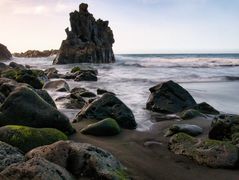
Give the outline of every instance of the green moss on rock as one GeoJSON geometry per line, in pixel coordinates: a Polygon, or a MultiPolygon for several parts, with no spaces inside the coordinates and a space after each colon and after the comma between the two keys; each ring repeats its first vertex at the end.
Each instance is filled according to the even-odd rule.
{"type": "Polygon", "coordinates": [[[36,147],[50,144],[60,140],[66,140],[68,139],[66,135],[60,131],[55,129],[49,128],[33,128],[25,126],[12,125],[8,125],[0,128],[0,140],[18,148],[25,152],[27,152],[32,149],[36,147]]]}
{"type": "Polygon", "coordinates": [[[110,136],[119,134],[121,131],[121,129],[116,121],[117,120],[115,120],[111,118],[107,118],[103,120],[96,123],[91,124],[89,125],[85,128],[81,130],[81,133],[85,134],[89,134],[99,136],[110,136]]]}
{"type": "Polygon", "coordinates": [[[81,68],[77,66],[73,68],[72,67],[71,73],[80,72],[81,70],[81,68]]]}
{"type": "Polygon", "coordinates": [[[180,117],[185,120],[192,119],[199,116],[205,116],[203,114],[196,110],[192,109],[187,109],[189,110],[186,110],[181,113],[180,112],[180,117]]]}

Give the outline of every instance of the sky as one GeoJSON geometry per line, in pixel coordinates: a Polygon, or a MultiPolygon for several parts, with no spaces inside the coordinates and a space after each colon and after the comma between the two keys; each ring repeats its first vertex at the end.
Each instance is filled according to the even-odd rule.
{"type": "Polygon", "coordinates": [[[62,40],[66,38],[64,29],[70,26],[69,19],[69,13],[78,9],[80,3],[83,2],[90,4],[88,10],[94,15],[96,19],[100,18],[105,20],[109,20],[116,41],[113,47],[116,54],[129,53],[198,53],[239,52],[239,0],[87,0],[83,1],[77,0],[0,0],[0,42],[6,45],[11,52],[19,52],[31,49],[45,50],[46,49],[59,49],[62,40]]]}

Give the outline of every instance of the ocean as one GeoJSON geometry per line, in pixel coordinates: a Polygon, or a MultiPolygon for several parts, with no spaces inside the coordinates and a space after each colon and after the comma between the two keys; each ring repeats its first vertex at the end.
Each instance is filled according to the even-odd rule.
{"type": "MultiPolygon", "coordinates": [[[[150,93],[148,89],[153,86],[163,81],[172,80],[178,83],[189,91],[198,103],[201,102],[206,101],[220,111],[228,113],[239,113],[239,54],[126,54],[124,55],[116,55],[116,63],[112,64],[91,64],[94,68],[98,69],[99,73],[97,82],[75,82],[72,80],[67,80],[71,88],[76,87],[84,87],[94,92],[99,88],[114,92],[122,101],[132,109],[138,124],[138,130],[144,130],[150,127],[154,119],[152,113],[146,110],[145,107],[148,97],[150,93]]],[[[29,65],[35,68],[45,69],[51,67],[56,67],[59,71],[59,73],[66,73],[73,67],[78,65],[76,64],[58,65],[52,65],[53,57],[47,58],[12,58],[15,62],[29,65]]],[[[72,119],[79,110],[74,110],[64,109],[61,104],[57,104],[58,108],[65,113],[72,119]]],[[[49,92],[53,97],[54,99],[65,94],[66,93],[54,92],[49,92]]]]}

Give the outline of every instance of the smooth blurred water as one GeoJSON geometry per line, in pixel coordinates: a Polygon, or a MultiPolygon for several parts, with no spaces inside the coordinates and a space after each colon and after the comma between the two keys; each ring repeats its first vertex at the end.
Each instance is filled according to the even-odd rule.
{"type": "MultiPolygon", "coordinates": [[[[231,113],[239,113],[239,95],[238,91],[239,87],[239,81],[231,81],[231,78],[235,79],[239,79],[239,54],[184,54],[144,55],[116,55],[116,63],[112,64],[90,64],[99,71],[98,82],[75,82],[72,80],[68,81],[71,88],[78,86],[87,88],[95,92],[97,88],[102,88],[113,92],[132,109],[137,121],[139,125],[139,129],[143,129],[148,128],[151,124],[151,113],[144,109],[149,95],[149,88],[161,82],[169,80],[173,80],[179,83],[191,93],[198,102],[206,101],[219,110],[231,113]]],[[[12,61],[23,64],[27,64],[35,68],[45,69],[51,67],[56,67],[59,71],[59,73],[65,73],[78,64],[58,65],[52,65],[53,57],[47,58],[14,58],[12,61]]],[[[79,111],[61,109],[62,111],[68,113],[68,116],[72,117],[79,111]]],[[[50,92],[55,98],[61,95],[61,93],[50,92]]]]}

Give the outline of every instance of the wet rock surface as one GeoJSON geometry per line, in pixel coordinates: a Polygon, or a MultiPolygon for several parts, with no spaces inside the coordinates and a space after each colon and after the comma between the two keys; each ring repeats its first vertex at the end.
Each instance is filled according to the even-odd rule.
{"type": "Polygon", "coordinates": [[[12,56],[10,52],[5,45],[4,45],[0,43],[0,60],[7,60],[11,59],[12,56]]]}

